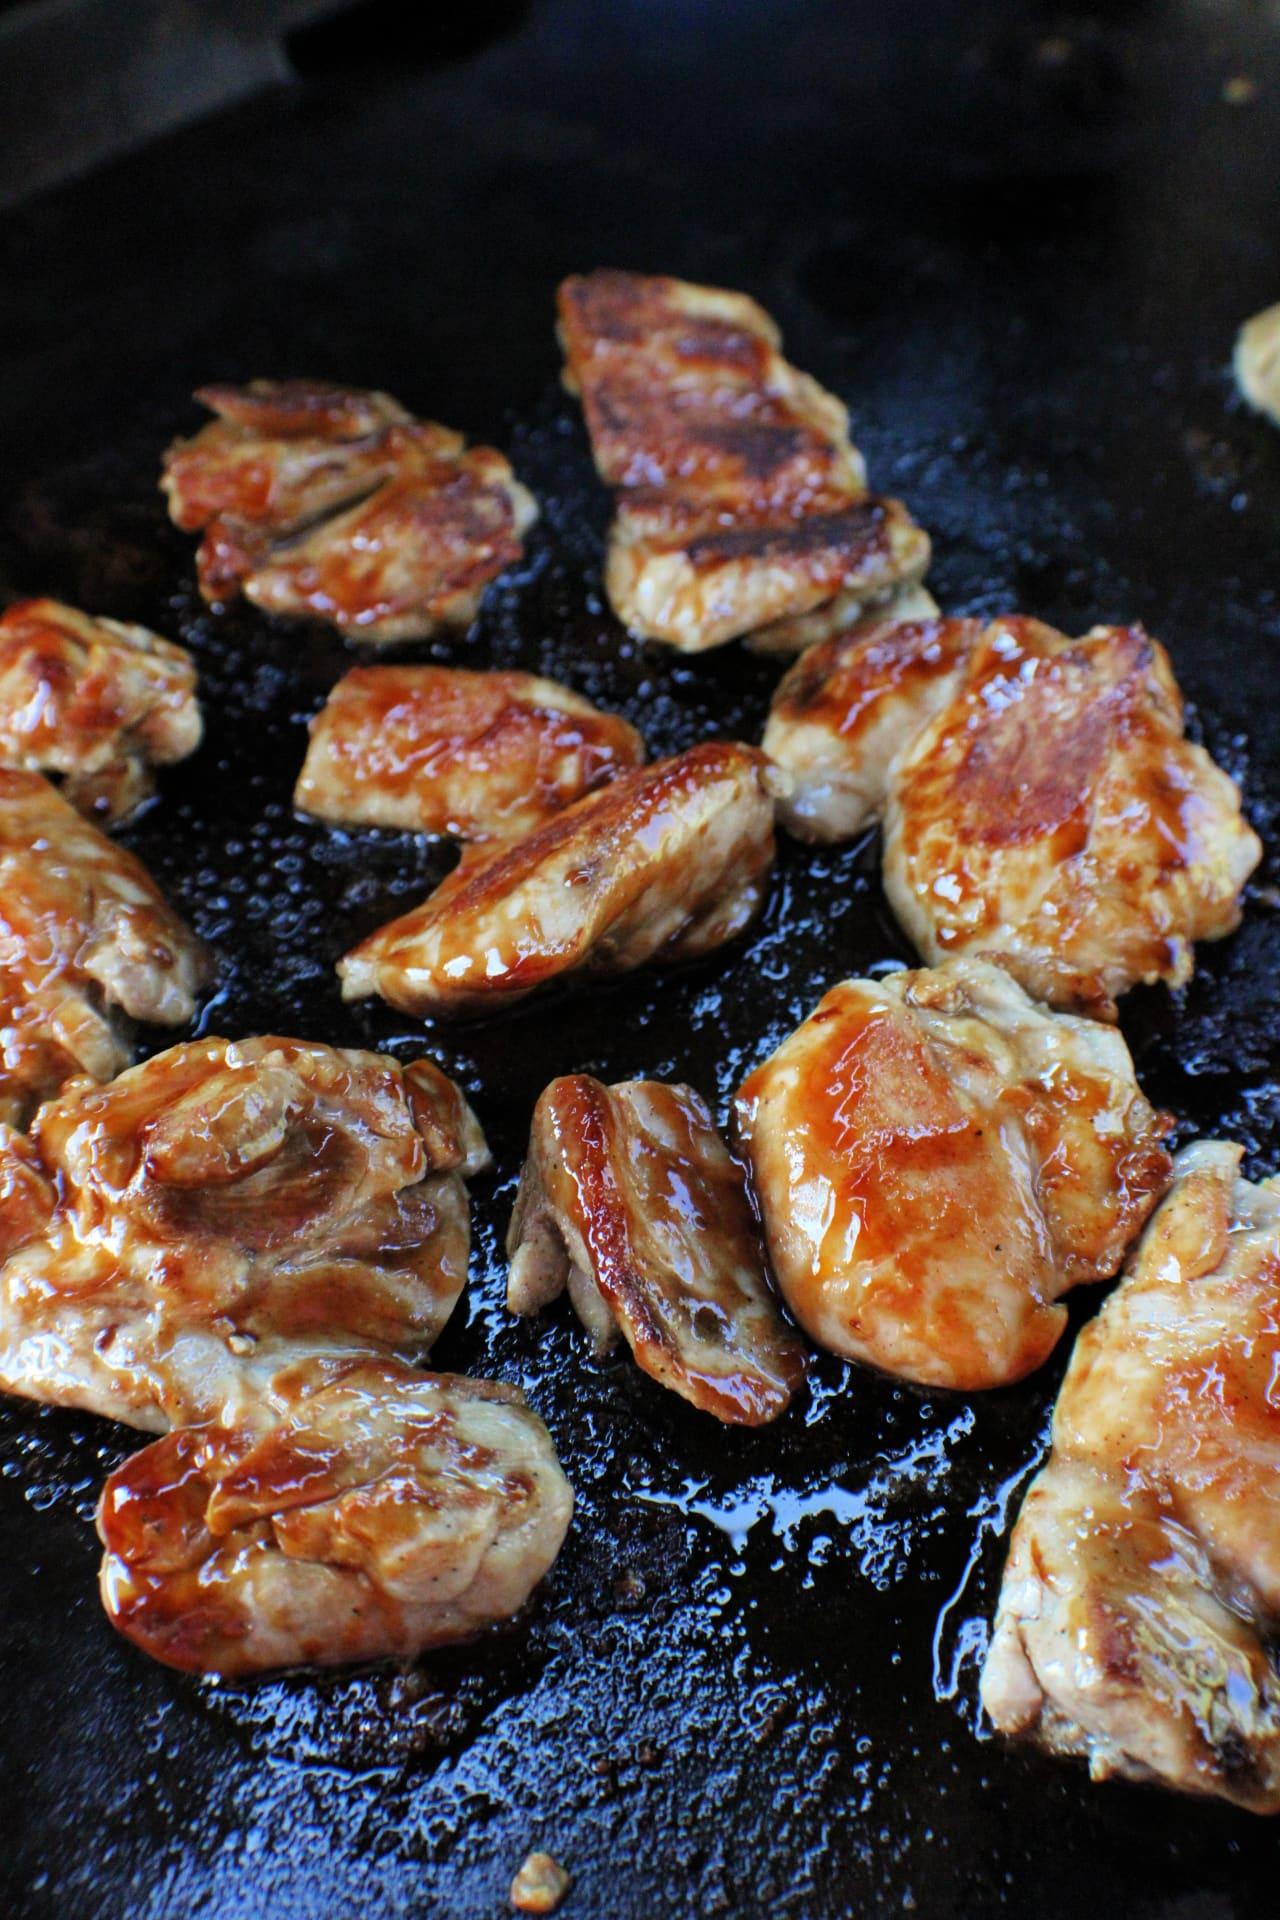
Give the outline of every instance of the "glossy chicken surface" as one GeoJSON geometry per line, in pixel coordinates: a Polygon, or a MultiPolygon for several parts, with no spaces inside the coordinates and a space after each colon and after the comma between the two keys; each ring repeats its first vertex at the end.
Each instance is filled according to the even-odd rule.
{"type": "Polygon", "coordinates": [[[930,717],[948,703],[961,680],[967,660],[982,630],[978,621],[937,616],[903,622],[895,618],[882,621],[873,616],[805,651],[783,678],[775,692],[762,743],[765,753],[791,775],[795,788],[779,805],[779,819],[795,836],[811,842],[833,842],[853,837],[884,812],[894,763],[930,717]]]}
{"type": "Polygon", "coordinates": [[[421,1352],[435,1339],[465,1283],[470,1233],[465,1177],[488,1162],[479,1127],[457,1088],[427,1060],[403,1068],[386,1057],[282,1039],[198,1040],[172,1048],[100,1088],[82,1080],[37,1111],[30,1137],[0,1134],[0,1387],[41,1400],[82,1407],[146,1429],[212,1419],[235,1425],[246,1405],[270,1402],[275,1374],[307,1349],[421,1352]]]}
{"type": "Polygon", "coordinates": [[[185,759],[200,743],[202,728],[194,666],[188,652],[141,627],[91,617],[60,603],[45,599],[14,603],[0,617],[0,765],[59,777],[65,797],[88,817],[110,822],[130,814],[152,791],[151,767],[185,759]]]}
{"type": "Polygon", "coordinates": [[[581,397],[598,471],[619,496],[606,564],[606,587],[615,612],[632,630],[694,652],[764,627],[783,645],[786,624],[839,599],[844,613],[924,574],[929,542],[900,503],[867,495],[862,459],[849,440],[847,411],[837,399],[781,358],[779,332],[763,309],[743,295],[662,277],[602,270],[565,280],[559,291],[560,332],[566,358],[565,384],[581,397]]]}
{"type": "Polygon", "coordinates": [[[1250,405],[1280,426],[1280,302],[1251,317],[1241,328],[1235,348],[1234,365],[1237,382],[1241,392],[1250,405]]]}
{"type": "Polygon", "coordinates": [[[107,1080],[127,1064],[131,1050],[120,1016],[163,1026],[188,1022],[213,971],[207,951],[167,904],[139,861],[99,833],[40,775],[0,768],[0,1121],[20,1126],[32,1108],[77,1074],[107,1080]]]}
{"type": "Polygon", "coordinates": [[[666,760],[625,773],[509,846],[471,853],[423,905],[376,931],[338,963],[345,999],[377,995],[408,1013],[475,1014],[507,1005],[570,972],[612,973],[707,954],[746,927],[760,905],[774,856],[774,797],[781,779],[757,750],[730,742],[704,744],[666,760]]]}
{"type": "Polygon", "coordinates": [[[697,1406],[733,1424],[761,1425],[784,1411],[804,1374],[803,1350],[776,1310],[768,1285],[760,1236],[741,1170],[732,1159],[700,1097],[689,1087],[641,1080],[608,1087],[582,1073],[554,1080],[539,1099],[507,1245],[511,1263],[506,1304],[516,1313],[535,1313],[567,1288],[599,1353],[625,1337],[641,1369],[697,1406]]]}
{"type": "Polygon", "coordinates": [[[517,837],[644,758],[644,744],[633,727],[554,682],[519,672],[476,672],[448,667],[356,667],[340,681],[311,725],[310,745],[293,797],[298,810],[338,824],[380,826],[455,837],[468,842],[517,837]]]}
{"type": "Polygon", "coordinates": [[[1110,1276],[1167,1184],[1171,1164],[1160,1142],[1170,1122],[1152,1110],[1139,1089],[1125,1042],[1114,1028],[1049,1010],[1033,1001],[1001,968],[976,960],[841,984],[740,1088],[736,1118],[776,1275],[791,1311],[819,1345],[927,1385],[977,1390],[1016,1380],[1044,1362],[1067,1323],[1060,1297],[1072,1286],[1110,1276]]]}
{"type": "Polygon", "coordinates": [[[987,627],[953,696],[903,751],[890,780],[884,851],[884,884],[899,921],[927,960],[980,951],[997,955],[1044,999],[1098,1009],[1137,982],[1184,983],[1193,970],[1193,941],[1223,937],[1239,924],[1241,890],[1261,855],[1260,842],[1242,817],[1237,787],[1183,731],[1182,703],[1165,652],[1138,627],[1100,627],[1076,642],[1033,620],[1010,617],[987,627]]]}
{"type": "Polygon", "coordinates": [[[1094,1779],[1123,1775],[1227,1800],[1258,1812],[1280,1813],[1280,1676],[1274,1650],[1280,1603],[1280,1180],[1253,1185],[1239,1176],[1240,1147],[1205,1141],[1179,1155],[1174,1186],[1145,1233],[1123,1281],[1079,1338],[1055,1409],[1052,1449],[1015,1526],[982,1684],[982,1699],[997,1728],[1087,1760],[1094,1779]]]}
{"type": "Polygon", "coordinates": [[[546,1430],[512,1386],[419,1372],[389,1360],[351,1360],[335,1372],[303,1363],[290,1379],[287,1408],[274,1425],[183,1427],[138,1452],[108,1479],[99,1505],[98,1526],[105,1547],[100,1590],[112,1624],[144,1651],[174,1668],[233,1676],[288,1666],[400,1657],[471,1636],[517,1612],[556,1557],[571,1515],[572,1497],[546,1430]]]}
{"type": "Polygon", "coordinates": [[[536,505],[499,452],[483,446],[464,451],[463,437],[434,423],[417,421],[387,395],[296,379],[204,388],[196,395],[217,417],[198,434],[173,444],[166,455],[162,484],[176,525],[204,535],[197,560],[201,593],[215,604],[242,594],[268,612],[327,621],[351,638],[378,643],[428,637],[442,627],[464,626],[474,617],[484,585],[522,557],[522,534],[536,517],[536,505]]]}

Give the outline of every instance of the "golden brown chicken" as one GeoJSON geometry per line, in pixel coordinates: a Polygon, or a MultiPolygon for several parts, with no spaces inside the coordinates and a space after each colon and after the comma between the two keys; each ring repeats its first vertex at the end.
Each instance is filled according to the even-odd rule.
{"type": "Polygon", "coordinates": [[[606,588],[617,616],[635,631],[692,652],[758,629],[769,629],[771,645],[804,645],[813,631],[788,639],[788,624],[838,606],[839,618],[923,575],[929,558],[929,541],[898,502],[867,495],[862,459],[850,442],[844,405],[781,358],[778,330],[760,307],[746,296],[667,278],[601,270],[565,280],[559,291],[560,334],[566,357],[565,385],[581,396],[599,474],[619,495],[606,566],[606,588]]]}
{"type": "Polygon", "coordinates": [[[355,668],[340,681],[311,725],[310,745],[293,797],[299,810],[330,822],[406,829],[474,841],[517,837],[644,758],[644,744],[633,727],[554,682],[518,672],[476,672],[446,667],[381,667],[355,668]]]}
{"type": "Polygon", "coordinates": [[[81,1081],[37,1111],[30,1138],[0,1132],[0,1387],[38,1399],[82,1407],[146,1429],[213,1419],[234,1426],[248,1405],[271,1402],[273,1377],[299,1352],[315,1348],[417,1354],[433,1343],[465,1283],[469,1238],[466,1178],[489,1158],[477,1124],[458,1088],[427,1060],[403,1068],[386,1057],[269,1037],[235,1042],[208,1038],[175,1047],[100,1087],[81,1081]]]}
{"type": "Polygon", "coordinates": [[[852,837],[884,812],[894,764],[930,717],[951,699],[982,629],[976,620],[943,618],[935,613],[903,622],[896,608],[887,619],[872,615],[803,653],[776,688],[762,744],[767,755],[793,777],[793,791],[779,802],[779,819],[797,838],[830,843],[852,837]]]}
{"type": "Polygon", "coordinates": [[[376,931],[338,963],[345,999],[378,995],[407,1013],[474,1014],[508,1005],[569,972],[614,973],[705,954],[737,935],[757,912],[774,856],[773,801],[782,780],[757,750],[731,742],[711,743],[622,775],[511,845],[472,853],[421,906],[376,931]]]}
{"type": "Polygon", "coordinates": [[[1138,981],[1182,984],[1193,972],[1193,941],[1222,937],[1240,922],[1240,893],[1262,850],[1242,815],[1238,790],[1202,748],[1184,739],[1181,700],[1165,652],[1138,627],[1100,627],[1076,642],[1033,620],[1011,617],[988,626],[951,698],[899,755],[889,781],[884,857],[885,888],[901,924],[927,960],[980,951],[995,954],[1045,1000],[1100,1009],[1138,981]]]}
{"type": "Polygon", "coordinates": [[[1168,1181],[1170,1162],[1160,1143],[1169,1123],[1141,1095],[1124,1041],[1116,1029],[1038,1006],[1000,967],[972,960],[840,984],[739,1090],[737,1120],[775,1271],[788,1305],[811,1337],[831,1350],[930,1385],[977,1390],[1015,1380],[1043,1363],[1067,1322],[1060,1298],[1071,1286],[1111,1276],[1168,1181]]]}
{"type": "Polygon", "coordinates": [[[114,1626],[151,1656],[180,1669],[233,1676],[303,1663],[327,1664],[417,1653],[470,1636],[518,1611],[556,1558],[571,1515],[573,1498],[545,1428],[513,1387],[455,1376],[418,1373],[394,1361],[348,1359],[340,1365],[306,1360],[276,1384],[285,1408],[274,1424],[182,1427],[136,1454],[108,1479],[99,1507],[103,1603],[114,1626]]]}
{"type": "Polygon", "coordinates": [[[803,1349],[777,1313],[768,1284],[760,1236],[741,1170],[730,1156],[701,1098],[690,1087],[638,1080],[608,1087],[580,1073],[550,1083],[535,1107],[529,1150],[506,1245],[511,1261],[506,1304],[515,1313],[533,1313],[567,1290],[599,1353],[607,1351],[623,1335],[644,1372],[701,1408],[733,1424],[761,1425],[784,1411],[804,1374],[803,1349]]]}
{"type": "Polygon", "coordinates": [[[1119,1775],[1222,1798],[1258,1812],[1280,1813],[1280,1677],[1273,1648],[1280,1600],[1280,1180],[1254,1185],[1239,1177],[1240,1148],[1206,1141],[1179,1154],[1173,1188],[1148,1227],[1122,1283],[1079,1337],[1055,1410],[1052,1449],[1015,1526],[982,1686],[983,1701],[998,1729],[1087,1760],[1094,1779],[1119,1775]]]}
{"type": "Polygon", "coordinates": [[[129,1060],[127,1037],[115,1012],[162,1026],[189,1021],[212,969],[206,949],[168,906],[140,862],[108,840],[37,774],[0,769],[0,1121],[21,1125],[32,1107],[79,1073],[107,1080],[129,1060]]]}
{"type": "Polygon", "coordinates": [[[213,603],[243,594],[266,611],[327,621],[351,638],[380,643],[429,636],[442,626],[465,626],[475,615],[484,586],[522,556],[522,535],[537,516],[536,504],[499,453],[484,446],[465,451],[461,436],[434,423],[417,421],[386,395],[296,379],[204,388],[196,395],[217,417],[194,438],[175,442],[166,455],[162,483],[175,524],[187,531],[205,531],[197,561],[201,593],[213,603]]]}
{"type": "Polygon", "coordinates": [[[89,817],[113,822],[129,814],[152,793],[151,767],[183,760],[199,745],[203,726],[196,696],[196,672],[189,653],[142,627],[92,618],[54,600],[17,602],[0,615],[0,765],[59,776],[65,797],[89,817]]]}

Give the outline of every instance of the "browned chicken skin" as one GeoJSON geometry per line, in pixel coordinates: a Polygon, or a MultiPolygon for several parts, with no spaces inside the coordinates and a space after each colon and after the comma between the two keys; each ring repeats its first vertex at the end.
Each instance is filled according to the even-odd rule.
{"type": "Polygon", "coordinates": [[[131,813],[152,791],[151,766],[181,761],[199,746],[202,730],[194,667],[188,652],[141,627],[90,617],[60,603],[45,599],[17,602],[0,615],[0,765],[60,777],[64,796],[87,816],[110,822],[131,813]]]}
{"type": "Polygon", "coordinates": [[[1038,994],[1057,1004],[1100,1008],[1138,981],[1183,983],[1193,971],[1193,941],[1225,936],[1240,922],[1240,891],[1261,855],[1260,842],[1241,816],[1238,790],[1202,748],[1185,740],[1180,697],[1164,650],[1139,627],[1100,627],[1076,642],[1031,619],[1011,618],[992,623],[976,644],[949,702],[923,724],[892,766],[886,815],[884,877],[889,899],[909,936],[929,961],[975,951],[995,954],[1038,994]]]}
{"type": "Polygon", "coordinates": [[[1127,1048],[1116,1029],[1039,1007],[997,966],[976,960],[841,984],[827,994],[813,1015],[744,1083],[737,1100],[738,1122],[777,1280],[794,1315],[815,1340],[832,1350],[926,1384],[976,1390],[1015,1380],[1044,1362],[1066,1325],[1060,1296],[1077,1284],[1110,1276],[1168,1181],[1170,1162],[1160,1143],[1169,1121],[1151,1110],[1137,1086],[1127,1048]]]}
{"type": "Polygon", "coordinates": [[[999,1729],[1088,1760],[1094,1779],[1121,1775],[1221,1798],[1258,1812],[1280,1813],[1280,1678],[1272,1645],[1280,1612],[1280,1181],[1252,1185],[1239,1177],[1240,1147],[1205,1141],[1178,1156],[1174,1185],[1136,1250],[1126,1277],[1079,1338],[1056,1406],[1050,1459],[1030,1489],[1014,1530],[982,1686],[984,1704],[999,1729]]]}
{"type": "MultiPolygon", "coordinates": [[[[930,543],[899,503],[867,495],[862,460],[850,442],[844,405],[780,357],[778,330],[757,303],[742,295],[667,278],[601,270],[564,281],[559,292],[560,333],[566,356],[565,385],[580,394],[600,476],[620,494],[606,564],[606,587],[616,614],[634,631],[695,651],[765,628],[773,646],[788,645],[787,626],[839,601],[841,618],[924,574],[930,543]]],[[[799,647],[814,636],[807,631],[790,643],[799,647]]]]}
{"type": "Polygon", "coordinates": [[[79,1073],[107,1080],[129,1060],[126,1037],[112,1012],[161,1025],[181,1025],[194,1015],[197,994],[211,976],[210,956],[172,911],[140,863],[93,828],[39,775],[0,768],[0,1121],[21,1125],[31,1108],[79,1073]]]}
{"type": "Polygon", "coordinates": [[[332,822],[406,829],[474,841],[517,837],[644,758],[643,742],[631,726],[553,682],[519,672],[475,672],[447,667],[381,667],[355,668],[340,681],[311,725],[311,741],[293,799],[299,810],[332,822]]]}
{"type": "Polygon", "coordinates": [[[535,1108],[529,1149],[506,1246],[511,1260],[507,1304],[514,1313],[534,1313],[567,1288],[599,1352],[624,1335],[640,1368],[699,1407],[730,1423],[760,1425],[784,1411],[804,1372],[803,1349],[781,1320],[770,1295],[761,1240],[743,1179],[698,1095],[688,1087],[641,1081],[606,1087],[586,1074],[552,1081],[535,1108]]]}
{"type": "Polygon", "coordinates": [[[409,1013],[475,1014],[507,1005],[570,971],[624,972],[651,961],[676,961],[711,951],[745,928],[760,904],[774,855],[773,808],[779,780],[761,753],[736,743],[707,743],[664,761],[623,774],[510,846],[472,853],[421,906],[375,932],[338,963],[345,999],[375,994],[409,1013]]]}
{"type": "Polygon", "coordinates": [[[469,1637],[517,1612],[556,1557],[572,1512],[572,1496],[545,1429],[514,1388],[492,1382],[416,1372],[395,1361],[364,1359],[328,1369],[320,1362],[301,1363],[281,1386],[282,1412],[273,1425],[183,1427],[137,1453],[108,1479],[99,1507],[103,1606],[118,1629],[150,1655],[176,1668],[234,1676],[305,1662],[327,1664],[391,1656],[410,1659],[425,1649],[469,1637]]]}
{"type": "Polygon", "coordinates": [[[201,389],[197,396],[217,417],[192,439],[176,441],[166,455],[162,484],[176,525],[205,533],[197,560],[201,592],[212,603],[243,594],[266,611],[325,620],[352,638],[379,643],[429,636],[441,627],[466,625],[475,615],[484,586],[522,556],[521,536],[536,517],[536,505],[500,453],[484,446],[465,451],[461,436],[434,423],[416,421],[388,396],[297,379],[201,389]]]}

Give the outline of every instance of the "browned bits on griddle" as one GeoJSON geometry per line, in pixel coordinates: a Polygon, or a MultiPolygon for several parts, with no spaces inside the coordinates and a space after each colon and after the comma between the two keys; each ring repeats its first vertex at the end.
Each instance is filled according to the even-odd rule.
{"type": "Polygon", "coordinates": [[[536,1851],[529,1854],[513,1879],[510,1891],[510,1903],[517,1912],[544,1915],[552,1913],[560,1906],[571,1885],[571,1875],[546,1851],[536,1851]]]}

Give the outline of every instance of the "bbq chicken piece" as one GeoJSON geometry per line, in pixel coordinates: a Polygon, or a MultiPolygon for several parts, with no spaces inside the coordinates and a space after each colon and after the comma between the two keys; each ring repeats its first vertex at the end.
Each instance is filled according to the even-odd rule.
{"type": "Polygon", "coordinates": [[[1253,1185],[1239,1176],[1240,1147],[1208,1141],[1178,1155],[1175,1183],[1138,1247],[1123,1281],[1079,1338],[1056,1406],[1050,1459],[1030,1489],[1014,1530],[982,1686],[983,1703],[999,1731],[1028,1736],[1055,1752],[1085,1758],[1095,1779],[1121,1775],[1224,1799],[1258,1812],[1280,1813],[1280,1674],[1269,1646],[1280,1618],[1280,1179],[1253,1185]]]}
{"type": "Polygon", "coordinates": [[[644,758],[644,744],[635,729],[554,682],[518,672],[479,672],[439,667],[356,667],[340,681],[311,725],[310,747],[293,796],[297,809],[338,824],[397,828],[476,841],[517,837],[644,758]]]}
{"type": "Polygon", "coordinates": [[[38,1111],[29,1140],[0,1134],[0,1385],[10,1392],[90,1410],[145,1429],[212,1419],[234,1426],[247,1405],[271,1404],[273,1377],[302,1351],[420,1353],[434,1341],[465,1283],[469,1236],[466,1176],[488,1163],[483,1137],[460,1091],[427,1060],[403,1068],[384,1056],[267,1037],[236,1042],[210,1038],[180,1045],[125,1073],[105,1088],[80,1081],[38,1111]]]}
{"type": "Polygon", "coordinates": [[[624,1336],[642,1370],[701,1409],[734,1424],[761,1425],[784,1411],[804,1374],[803,1349],[776,1311],[767,1280],[763,1250],[742,1172],[730,1156],[701,1098],[687,1086],[638,1081],[607,1087],[586,1074],[553,1080],[535,1108],[530,1145],[506,1245],[511,1262],[506,1304],[514,1313],[535,1313],[568,1287],[574,1306],[601,1354],[624,1336]]]}
{"type": "Polygon", "coordinates": [[[621,775],[602,790],[584,797],[514,844],[471,854],[421,906],[376,931],[338,963],[344,998],[353,1000],[376,994],[405,1012],[460,1015],[494,1011],[571,972],[620,973],[646,964],[695,958],[714,949],[743,931],[761,903],[774,852],[773,802],[783,780],[756,749],[718,741],[621,775]]]}
{"type": "Polygon", "coordinates": [[[193,1017],[198,994],[212,976],[207,950],[169,907],[138,860],[108,840],[37,774],[0,768],[0,1121],[22,1125],[31,1109],[77,1074],[107,1080],[128,1063],[128,1037],[113,1012],[158,1025],[181,1025],[193,1017]]]}
{"type": "Polygon", "coordinates": [[[793,777],[794,790],[779,803],[779,819],[795,836],[808,841],[831,842],[852,838],[882,814],[895,762],[929,718],[952,699],[982,629],[979,621],[930,617],[904,622],[871,617],[805,652],[782,679],[774,695],[762,745],[767,755],[793,777]]]}
{"type": "Polygon", "coordinates": [[[443,626],[465,625],[473,618],[485,585],[522,556],[521,536],[536,517],[536,504],[497,451],[481,446],[464,453],[463,437],[434,423],[417,421],[388,396],[308,381],[256,381],[245,387],[209,387],[196,394],[218,417],[191,440],[175,442],[166,455],[162,484],[174,522],[186,531],[205,530],[197,561],[201,593],[213,603],[243,594],[266,611],[325,620],[350,637],[381,643],[429,636],[443,626]]]}
{"type": "Polygon", "coordinates": [[[418,1373],[392,1360],[351,1360],[335,1377],[317,1364],[296,1369],[288,1408],[276,1425],[182,1427],[131,1457],[107,1480],[97,1521],[105,1549],[100,1588],[109,1619],[129,1640],[170,1667],[231,1677],[305,1663],[331,1664],[385,1657],[412,1658],[426,1649],[470,1637],[517,1612],[556,1558],[572,1512],[572,1495],[544,1426],[512,1386],[448,1375],[418,1373]]]}
{"type": "Polygon", "coordinates": [[[1280,302],[1247,320],[1237,338],[1234,360],[1236,379],[1241,392],[1248,403],[1280,426],[1280,302]]]}
{"type": "Polygon", "coordinates": [[[844,982],[827,994],[811,1017],[744,1083],[736,1102],[737,1119],[775,1273],[795,1318],[821,1346],[923,1384],[971,1390],[1013,1382],[1042,1363],[1061,1336],[1067,1317],[1059,1298],[1076,1284],[1110,1277],[1167,1183],[1171,1164],[1160,1143],[1170,1123],[1144,1100],[1118,1030],[1038,1006],[1000,967],[965,959],[931,970],[844,982]]]}
{"type": "Polygon", "coordinates": [[[919,732],[894,765],[886,817],[884,880],[889,900],[909,936],[929,961],[963,953],[992,952],[1045,1000],[1106,1011],[1111,1000],[1137,982],[1185,983],[1193,970],[1193,941],[1223,937],[1240,923],[1240,891],[1261,856],[1260,842],[1242,817],[1238,789],[1201,748],[1184,739],[1181,700],[1165,651],[1139,627],[1100,627],[1076,642],[1033,620],[1012,617],[988,626],[948,704],[919,732]]]}
{"type": "Polygon", "coordinates": [[[200,743],[202,728],[194,666],[188,652],[139,626],[90,617],[56,601],[41,599],[16,603],[0,615],[0,765],[59,776],[65,796],[84,814],[110,822],[130,814],[152,792],[151,766],[185,759],[200,743]]]}
{"type": "Polygon", "coordinates": [[[862,604],[924,574],[930,543],[899,503],[867,495],[863,462],[849,439],[847,410],[837,399],[781,358],[779,333],[767,314],[746,296],[661,277],[601,271],[565,280],[559,291],[560,334],[566,357],[565,385],[580,395],[599,473],[619,495],[606,566],[605,586],[616,614],[635,631],[693,652],[769,627],[774,645],[787,645],[787,626],[837,602],[846,620],[862,604]]]}

